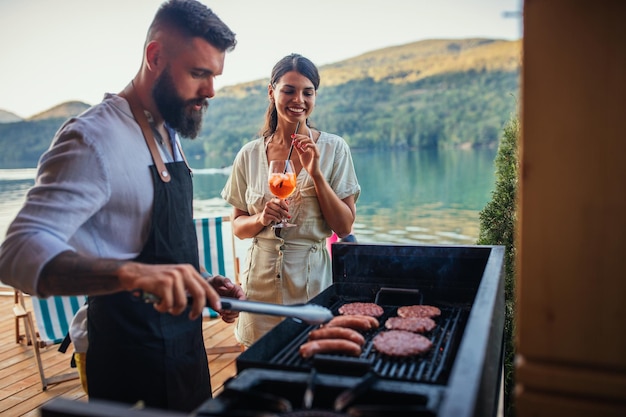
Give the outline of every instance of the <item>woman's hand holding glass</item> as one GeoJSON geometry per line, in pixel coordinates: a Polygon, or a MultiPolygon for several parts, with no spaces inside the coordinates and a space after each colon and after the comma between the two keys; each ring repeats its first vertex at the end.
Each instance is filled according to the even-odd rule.
{"type": "MultiPolygon", "coordinates": [[[[296,174],[294,170],[292,162],[289,160],[274,160],[270,162],[269,168],[268,181],[269,188],[273,195],[282,200],[288,199],[293,193],[296,187],[296,174]]],[[[283,228],[296,226],[295,224],[289,223],[284,217],[281,222],[271,226],[274,228],[283,228]]]]}

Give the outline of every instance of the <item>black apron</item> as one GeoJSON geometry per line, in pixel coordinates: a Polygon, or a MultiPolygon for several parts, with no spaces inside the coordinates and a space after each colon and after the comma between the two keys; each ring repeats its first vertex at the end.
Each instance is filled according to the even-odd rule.
{"type": "MultiPolygon", "coordinates": [[[[189,412],[211,397],[211,391],[207,359],[202,333],[202,318],[191,321],[188,317],[189,309],[177,316],[157,312],[152,305],[141,302],[129,292],[122,292],[110,295],[89,297],[88,320],[89,347],[87,353],[87,379],[90,398],[103,399],[134,404],[142,400],[145,406],[189,412]]],[[[191,200],[192,186],[188,169],[182,161],[168,165],[172,180],[167,184],[160,181],[154,165],[150,167],[154,177],[155,197],[151,231],[147,242],[136,261],[147,263],[189,263],[198,268],[197,242],[191,214],[191,200]]]]}
{"type": "MultiPolygon", "coordinates": [[[[211,390],[208,365],[202,331],[202,317],[192,321],[188,318],[190,308],[178,316],[157,312],[152,305],[141,302],[129,292],[121,292],[110,295],[89,297],[88,318],[88,333],[89,343],[86,362],[89,397],[133,404],[142,401],[146,407],[158,408],[190,412],[211,397],[211,390]]],[[[166,182],[161,180],[161,175],[154,165],[150,167],[154,184],[154,199],[150,232],[148,239],[142,251],[135,260],[144,263],[190,263],[199,270],[199,264],[196,234],[192,218],[192,203],[193,189],[190,171],[185,162],[166,163],[169,178],[166,182]]]]}

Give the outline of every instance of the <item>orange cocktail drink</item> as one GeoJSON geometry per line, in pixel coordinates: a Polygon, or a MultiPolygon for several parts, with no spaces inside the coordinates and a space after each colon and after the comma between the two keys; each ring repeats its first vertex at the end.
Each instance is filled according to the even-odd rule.
{"type": "Polygon", "coordinates": [[[275,173],[270,173],[268,181],[270,190],[272,194],[281,199],[285,199],[291,195],[295,189],[296,185],[296,177],[295,173],[289,172],[284,173],[278,172],[273,172],[275,173]]]}

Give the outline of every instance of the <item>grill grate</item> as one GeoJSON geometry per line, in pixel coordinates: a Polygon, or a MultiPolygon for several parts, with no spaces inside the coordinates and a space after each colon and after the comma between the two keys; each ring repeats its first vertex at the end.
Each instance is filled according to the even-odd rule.
{"type": "MultiPolygon", "coordinates": [[[[309,372],[313,368],[332,374],[363,374],[370,370],[375,372],[379,377],[402,381],[421,382],[445,384],[460,341],[467,314],[462,308],[454,307],[441,307],[441,316],[435,319],[437,326],[433,331],[426,335],[433,344],[433,348],[425,355],[401,358],[391,357],[380,354],[373,348],[373,339],[375,335],[384,330],[384,324],[387,318],[396,315],[397,306],[383,306],[385,312],[380,319],[381,325],[379,329],[364,333],[366,341],[362,353],[359,358],[336,354],[318,354],[313,358],[303,359],[299,353],[299,347],[307,341],[308,333],[317,326],[309,326],[294,338],[268,361],[268,365],[273,368],[291,369],[309,372]]],[[[338,301],[331,308],[335,313],[345,301],[338,301]]]]}

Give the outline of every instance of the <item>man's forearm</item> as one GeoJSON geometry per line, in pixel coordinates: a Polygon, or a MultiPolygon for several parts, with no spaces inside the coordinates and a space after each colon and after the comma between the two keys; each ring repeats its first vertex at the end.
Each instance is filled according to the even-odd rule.
{"type": "Polygon", "coordinates": [[[67,251],[58,255],[44,266],[37,287],[39,293],[46,295],[77,295],[86,294],[91,295],[106,294],[122,290],[117,274],[120,267],[127,261],[110,259],[102,259],[83,256],[71,251],[67,251]]]}

